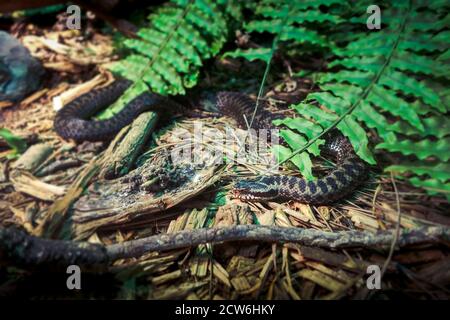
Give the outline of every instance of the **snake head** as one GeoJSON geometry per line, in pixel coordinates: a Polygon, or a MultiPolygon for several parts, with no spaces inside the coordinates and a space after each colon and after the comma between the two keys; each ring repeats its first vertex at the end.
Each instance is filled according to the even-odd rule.
{"type": "Polygon", "coordinates": [[[234,186],[231,192],[232,198],[236,198],[241,200],[250,201],[267,201],[275,199],[279,196],[278,190],[271,186],[270,181],[266,181],[267,179],[263,178],[258,180],[242,180],[237,182],[234,186]]]}

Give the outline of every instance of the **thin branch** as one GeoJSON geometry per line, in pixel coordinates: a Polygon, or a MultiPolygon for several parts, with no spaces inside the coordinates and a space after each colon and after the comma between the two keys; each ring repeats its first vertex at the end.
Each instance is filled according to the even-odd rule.
{"type": "MultiPolygon", "coordinates": [[[[121,259],[138,257],[150,252],[192,247],[202,244],[211,243],[220,243],[230,241],[257,241],[273,243],[287,242],[322,248],[389,248],[393,240],[394,235],[392,230],[383,231],[376,233],[361,231],[326,232],[313,229],[291,228],[272,226],[246,225],[238,225],[233,227],[186,230],[174,233],[160,234],[144,238],[106,246],[84,242],[45,239],[29,235],[22,231],[11,228],[0,228],[0,261],[31,266],[39,265],[50,266],[54,268],[65,268],[72,263],[91,270],[107,270],[109,263],[121,259]]],[[[398,246],[435,242],[450,242],[450,228],[433,226],[404,230],[400,232],[397,242],[398,246]]]]}
{"type": "Polygon", "coordinates": [[[391,177],[396,199],[397,211],[398,219],[397,217],[396,227],[394,232],[394,236],[390,249],[388,257],[385,262],[382,269],[381,274],[382,278],[392,258],[400,232],[401,222],[401,212],[400,201],[398,192],[393,173],[391,171],[391,177]]]}
{"type": "MultiPolygon", "coordinates": [[[[136,257],[148,252],[168,250],[195,246],[206,243],[218,243],[228,241],[252,241],[275,242],[286,242],[297,243],[308,246],[328,248],[348,248],[355,247],[378,248],[389,247],[393,239],[393,232],[390,230],[374,233],[359,231],[326,232],[314,229],[292,228],[273,226],[245,225],[239,225],[231,227],[189,230],[181,231],[176,233],[162,234],[118,244],[107,246],[108,255],[114,259],[136,257]]],[[[450,229],[442,227],[426,227],[414,229],[403,230],[398,238],[397,245],[402,246],[427,242],[446,241],[450,240],[450,229]]]]}
{"type": "Polygon", "coordinates": [[[99,272],[107,270],[109,261],[106,249],[103,245],[95,244],[91,244],[87,242],[81,242],[47,239],[29,235],[23,231],[13,228],[4,228],[0,227],[0,265],[22,267],[26,269],[33,269],[49,271],[58,271],[65,270],[70,265],[77,265],[83,268],[84,271],[99,272]]]}

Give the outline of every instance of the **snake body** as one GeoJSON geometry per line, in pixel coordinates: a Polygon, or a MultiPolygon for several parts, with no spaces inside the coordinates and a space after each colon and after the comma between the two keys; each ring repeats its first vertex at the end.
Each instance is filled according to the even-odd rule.
{"type": "Polygon", "coordinates": [[[166,109],[171,110],[177,110],[182,107],[172,100],[164,96],[148,92],[142,93],[130,102],[118,113],[109,119],[103,120],[89,120],[93,115],[104,108],[110,105],[118,99],[131,84],[130,80],[120,79],[107,86],[93,90],[80,96],[69,103],[57,112],[54,121],[54,127],[57,133],[66,140],[72,139],[78,142],[85,141],[102,141],[110,139],[122,128],[131,123],[137,116],[143,112],[151,110],[157,111],[166,109]]]}
{"type": "MultiPolygon", "coordinates": [[[[280,175],[269,175],[254,179],[237,180],[232,191],[233,197],[248,201],[293,200],[305,203],[318,204],[328,203],[341,199],[356,188],[367,176],[367,165],[355,154],[349,141],[339,133],[335,132],[327,135],[325,144],[321,146],[322,153],[335,158],[336,166],[323,177],[314,181],[309,181],[294,176],[280,175]]],[[[73,100],[57,113],[54,122],[54,128],[61,137],[78,141],[97,141],[110,139],[122,128],[131,123],[143,111],[182,110],[180,104],[166,97],[150,92],[143,93],[134,99],[117,114],[110,119],[98,121],[88,119],[95,113],[116,101],[131,84],[129,80],[116,80],[111,85],[91,91],[73,100]]],[[[253,115],[255,103],[248,96],[235,92],[219,92],[215,99],[215,105],[219,114],[231,117],[236,121],[239,127],[246,128],[248,121],[253,118],[252,128],[259,129],[269,129],[273,127],[272,121],[283,116],[276,115],[261,107],[253,115]]]]}

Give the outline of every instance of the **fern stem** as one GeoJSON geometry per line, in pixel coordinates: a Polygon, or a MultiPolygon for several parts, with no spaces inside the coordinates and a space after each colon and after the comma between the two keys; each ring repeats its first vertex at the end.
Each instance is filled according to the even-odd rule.
{"type": "Polygon", "coordinates": [[[264,89],[264,85],[266,81],[267,76],[270,70],[271,63],[273,56],[274,53],[277,47],[278,41],[280,37],[283,32],[284,26],[286,23],[288,15],[290,9],[289,2],[288,3],[288,4],[284,6],[283,13],[283,18],[279,32],[276,35],[273,40],[269,58],[267,62],[266,61],[266,66],[260,86],[254,110],[249,124],[248,125],[248,129],[251,129],[254,119],[255,116],[258,109],[260,100],[263,94],[264,89]]]}
{"type": "MultiPolygon", "coordinates": [[[[176,23],[171,31],[159,46],[156,52],[145,67],[142,70],[138,77],[141,81],[143,77],[148,71],[152,66],[162,51],[166,46],[168,42],[172,39],[173,35],[177,32],[177,30],[181,24],[184,20],[184,18],[187,14],[191,8],[192,5],[195,0],[189,0],[188,4],[186,6],[177,19],[176,23]]],[[[129,89],[133,88],[136,84],[138,82],[133,82],[133,83],[129,89]]],[[[145,80],[144,83],[145,85],[145,80]]]]}
{"type": "Polygon", "coordinates": [[[309,141],[306,145],[299,149],[293,151],[291,155],[285,159],[277,163],[278,164],[268,171],[276,169],[279,166],[293,158],[294,156],[303,152],[314,143],[324,135],[336,127],[347,115],[351,114],[368,95],[375,84],[376,84],[388,65],[400,41],[403,32],[405,28],[409,13],[411,9],[411,1],[409,1],[408,9],[404,17],[395,42],[386,59],[378,72],[369,85],[365,88],[363,92],[357,100],[341,115],[328,127],[324,130],[318,135],[309,141]]]}

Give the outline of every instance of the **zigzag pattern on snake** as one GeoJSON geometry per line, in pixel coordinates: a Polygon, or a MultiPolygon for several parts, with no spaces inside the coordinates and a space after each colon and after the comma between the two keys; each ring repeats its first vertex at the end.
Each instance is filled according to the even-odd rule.
{"type": "MultiPolygon", "coordinates": [[[[368,171],[367,165],[354,153],[353,148],[347,139],[338,133],[327,134],[325,144],[321,146],[322,153],[334,158],[337,166],[321,178],[314,181],[309,181],[294,176],[278,175],[263,176],[259,178],[241,180],[236,182],[232,191],[233,197],[248,201],[291,200],[314,204],[325,204],[341,199],[355,189],[366,178],[368,171]]],[[[130,123],[141,113],[145,111],[172,110],[182,110],[181,105],[169,98],[149,92],[143,93],[133,100],[118,113],[110,119],[98,121],[88,119],[94,114],[103,108],[108,106],[118,99],[131,84],[129,80],[117,80],[110,85],[87,93],[72,101],[57,113],[54,122],[54,127],[57,133],[65,139],[96,141],[110,139],[122,128],[130,123]]],[[[246,128],[246,119],[251,119],[254,111],[255,102],[243,94],[235,92],[219,92],[216,97],[216,108],[220,114],[231,117],[236,121],[239,127],[246,128]]],[[[268,111],[263,107],[259,107],[255,115],[251,128],[262,129],[269,129],[273,127],[272,120],[282,117],[268,111]]]]}

